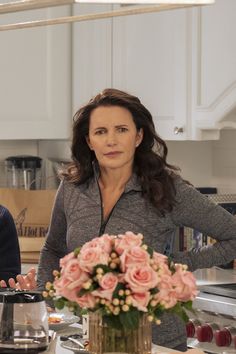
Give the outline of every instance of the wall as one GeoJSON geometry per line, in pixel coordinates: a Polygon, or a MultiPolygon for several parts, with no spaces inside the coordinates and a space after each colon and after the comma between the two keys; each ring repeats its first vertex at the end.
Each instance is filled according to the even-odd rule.
{"type": "Polygon", "coordinates": [[[218,186],[219,190],[225,193],[236,193],[236,130],[224,130],[221,134],[221,139],[218,141],[212,142],[212,150],[213,154],[212,165],[212,183],[218,186]]]}
{"type": "MultiPolygon", "coordinates": [[[[169,151],[168,162],[181,167],[181,175],[192,183],[197,187],[204,186],[217,186],[219,193],[236,193],[236,130],[222,130],[220,141],[168,141],[167,144],[169,151]]],[[[5,183],[3,161],[7,156],[18,154],[25,154],[38,155],[44,159],[44,164],[47,168],[48,188],[52,187],[50,177],[53,174],[52,167],[49,160],[46,160],[47,157],[53,158],[70,159],[70,143],[65,141],[0,141],[0,187],[4,187],[5,183]]]]}
{"type": "Polygon", "coordinates": [[[220,136],[220,140],[214,141],[196,141],[198,142],[190,141],[176,142],[170,141],[166,143],[169,149],[169,162],[179,166],[182,172],[182,176],[188,180],[196,186],[216,186],[218,189],[218,193],[222,194],[227,193],[236,193],[236,130],[222,130],[220,136]]]}
{"type": "Polygon", "coordinates": [[[188,180],[197,187],[204,186],[211,186],[212,164],[212,143],[203,141],[180,141],[176,142],[172,141],[168,141],[167,144],[169,150],[168,157],[168,162],[177,166],[181,168],[181,174],[184,178],[188,180]]]}

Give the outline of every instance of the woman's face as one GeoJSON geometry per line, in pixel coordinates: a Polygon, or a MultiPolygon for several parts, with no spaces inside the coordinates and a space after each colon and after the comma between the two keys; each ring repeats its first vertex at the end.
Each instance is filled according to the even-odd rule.
{"type": "Polygon", "coordinates": [[[143,136],[143,130],[138,131],[133,120],[132,115],[127,109],[119,106],[100,106],[92,111],[90,116],[89,133],[87,138],[87,142],[91,150],[93,150],[96,156],[98,162],[101,167],[114,169],[132,166],[136,147],[141,143],[143,136]]]}

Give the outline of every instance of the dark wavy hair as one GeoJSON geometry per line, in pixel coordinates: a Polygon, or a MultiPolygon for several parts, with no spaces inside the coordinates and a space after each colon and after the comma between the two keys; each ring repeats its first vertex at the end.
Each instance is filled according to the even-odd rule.
{"type": "Polygon", "coordinates": [[[80,184],[87,182],[94,175],[93,166],[93,161],[96,160],[95,154],[90,149],[86,141],[89,131],[89,125],[91,112],[98,107],[103,106],[119,106],[127,109],[132,114],[133,120],[138,131],[143,128],[143,140],[136,149],[134,160],[134,169],[142,188],[143,197],[152,203],[163,216],[166,211],[171,211],[175,202],[175,194],[174,180],[179,170],[176,166],[168,164],[166,160],[168,151],[166,144],[156,133],[152,117],[150,113],[137,97],[116,89],[108,88],[98,94],[76,112],[73,118],[73,133],[71,150],[72,154],[72,162],[63,174],[64,178],[73,183],[80,184]]]}

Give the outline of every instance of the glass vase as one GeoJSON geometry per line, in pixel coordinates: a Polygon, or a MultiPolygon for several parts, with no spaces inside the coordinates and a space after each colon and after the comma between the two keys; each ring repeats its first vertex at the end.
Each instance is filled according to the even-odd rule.
{"type": "Polygon", "coordinates": [[[98,313],[94,312],[94,313],[89,314],[89,353],[94,354],[151,354],[152,337],[151,334],[151,325],[147,318],[146,314],[142,315],[140,319],[138,328],[133,330],[121,329],[116,329],[107,325],[104,321],[102,316],[98,313]]]}

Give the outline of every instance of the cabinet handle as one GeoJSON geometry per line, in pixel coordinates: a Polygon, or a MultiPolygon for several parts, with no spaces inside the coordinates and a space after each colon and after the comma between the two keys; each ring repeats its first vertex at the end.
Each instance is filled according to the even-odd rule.
{"type": "Polygon", "coordinates": [[[174,134],[176,135],[180,133],[183,133],[184,131],[183,127],[174,127],[174,134]]]}

